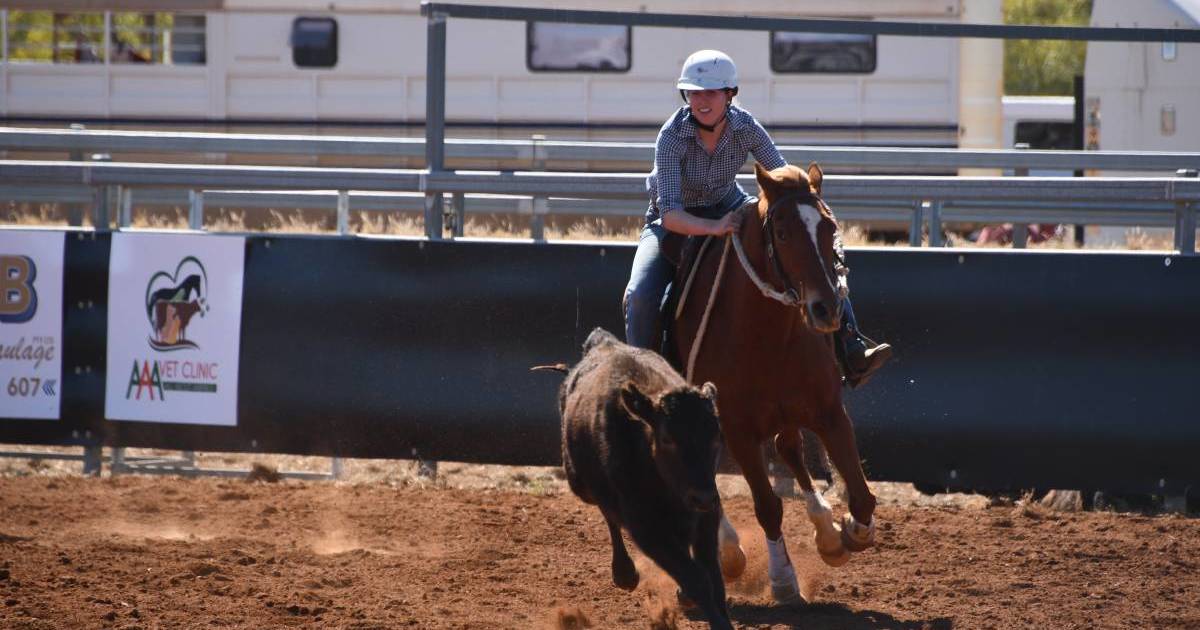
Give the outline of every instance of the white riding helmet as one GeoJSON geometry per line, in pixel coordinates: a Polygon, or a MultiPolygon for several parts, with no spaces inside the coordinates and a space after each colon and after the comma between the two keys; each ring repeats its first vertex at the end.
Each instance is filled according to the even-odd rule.
{"type": "Polygon", "coordinates": [[[736,66],[730,57],[721,51],[713,50],[700,50],[690,55],[683,64],[680,77],[677,82],[677,89],[684,90],[736,89],[738,84],[736,66]]]}

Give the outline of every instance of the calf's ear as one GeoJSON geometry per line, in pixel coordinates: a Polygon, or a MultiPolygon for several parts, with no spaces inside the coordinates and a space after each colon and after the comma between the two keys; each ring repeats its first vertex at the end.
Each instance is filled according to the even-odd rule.
{"type": "Polygon", "coordinates": [[[653,401],[649,398],[631,381],[626,381],[620,391],[620,399],[623,406],[633,419],[652,424],[655,414],[655,407],[653,401]]]}
{"type": "Polygon", "coordinates": [[[714,412],[716,412],[717,408],[718,394],[716,385],[711,382],[705,382],[701,387],[701,394],[711,402],[714,412]]]}

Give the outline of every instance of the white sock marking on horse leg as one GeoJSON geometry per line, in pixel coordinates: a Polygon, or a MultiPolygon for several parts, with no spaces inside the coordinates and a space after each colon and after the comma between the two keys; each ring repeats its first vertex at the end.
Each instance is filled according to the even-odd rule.
{"type": "Polygon", "coordinates": [[[798,596],[798,586],[796,574],[787,551],[784,537],[782,533],[778,541],[772,541],[768,537],[766,541],[768,554],[768,573],[773,592],[777,599],[787,599],[789,595],[781,597],[781,593],[786,594],[792,591],[798,596]]]}
{"type": "Polygon", "coordinates": [[[833,522],[832,511],[824,496],[817,492],[803,492],[808,515],[815,528],[814,536],[818,552],[826,563],[832,566],[840,566],[846,562],[849,556],[841,541],[841,534],[833,522]]]}

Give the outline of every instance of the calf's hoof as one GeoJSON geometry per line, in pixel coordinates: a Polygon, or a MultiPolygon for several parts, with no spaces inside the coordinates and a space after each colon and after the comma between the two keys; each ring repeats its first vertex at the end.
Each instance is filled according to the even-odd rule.
{"type": "Polygon", "coordinates": [[[745,571],[747,562],[745,553],[740,544],[733,543],[722,545],[720,551],[720,564],[722,575],[727,582],[738,579],[745,571]]]}
{"type": "Polygon", "coordinates": [[[676,594],[678,604],[683,611],[692,611],[698,609],[698,604],[692,599],[683,593],[682,589],[677,589],[676,594]]]}
{"type": "Polygon", "coordinates": [[[870,525],[863,525],[855,520],[852,515],[847,513],[843,517],[841,525],[841,539],[845,548],[852,552],[861,552],[873,546],[875,541],[875,519],[872,519],[870,525]]]}
{"type": "Polygon", "coordinates": [[[616,567],[613,568],[613,581],[614,585],[623,590],[627,591],[631,591],[635,590],[639,583],[640,577],[635,568],[631,564],[627,570],[620,570],[616,567]]]}

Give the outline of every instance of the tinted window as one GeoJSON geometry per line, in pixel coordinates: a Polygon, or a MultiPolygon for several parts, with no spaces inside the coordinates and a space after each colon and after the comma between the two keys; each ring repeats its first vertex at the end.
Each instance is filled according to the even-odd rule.
{"type": "Polygon", "coordinates": [[[1014,143],[1027,143],[1031,149],[1042,149],[1069,150],[1073,149],[1073,134],[1074,124],[1070,122],[1051,122],[1023,121],[1016,124],[1014,139],[1014,143]]]}
{"type": "Polygon", "coordinates": [[[873,73],[876,67],[876,35],[779,32],[771,32],[771,69],[778,73],[873,73]]]}
{"type": "Polygon", "coordinates": [[[334,67],[338,59],[338,35],[337,22],[331,18],[302,17],[294,19],[290,42],[293,49],[293,61],[297,67],[334,67]]]}
{"type": "Polygon", "coordinates": [[[624,72],[631,68],[631,27],[616,25],[592,25],[542,22],[528,22],[527,27],[527,67],[533,71],[624,72]]]}

